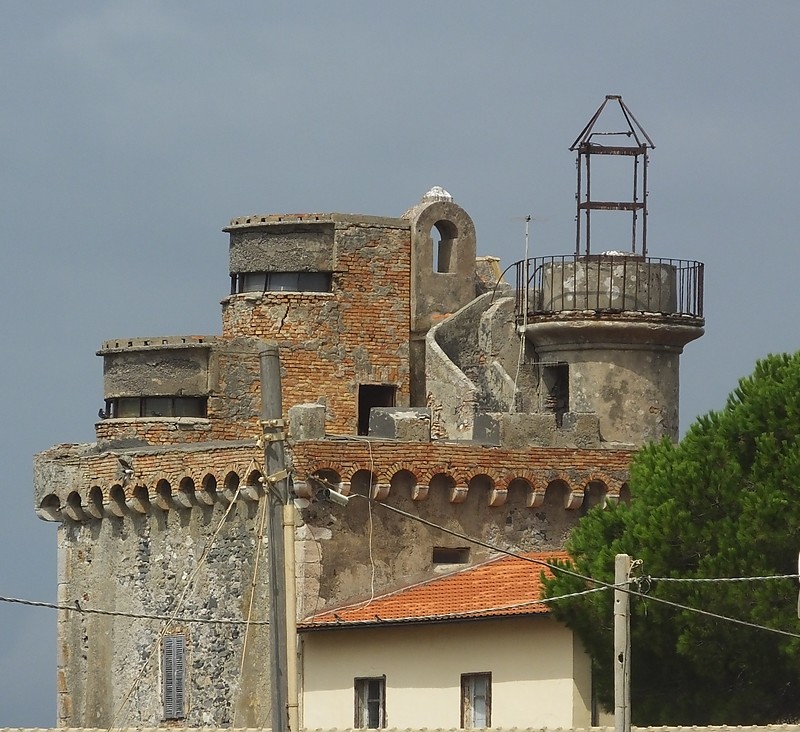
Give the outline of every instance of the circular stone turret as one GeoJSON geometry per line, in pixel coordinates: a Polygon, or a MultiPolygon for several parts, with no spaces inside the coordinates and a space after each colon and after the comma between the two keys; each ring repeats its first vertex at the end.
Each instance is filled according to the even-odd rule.
{"type": "Polygon", "coordinates": [[[527,272],[518,281],[528,280],[528,287],[518,294],[518,318],[529,342],[536,351],[544,404],[557,399],[565,412],[598,414],[602,439],[638,445],[667,436],[677,440],[679,425],[679,358],[685,345],[703,334],[702,299],[703,264],[679,260],[651,259],[629,254],[609,253],[599,255],[554,257],[529,260],[527,272]],[[548,379],[558,381],[558,389],[548,394],[548,379]]]}

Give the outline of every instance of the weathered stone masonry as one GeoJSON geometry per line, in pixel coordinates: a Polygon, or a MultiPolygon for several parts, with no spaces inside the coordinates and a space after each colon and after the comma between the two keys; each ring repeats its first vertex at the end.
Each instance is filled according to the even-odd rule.
{"type": "MultiPolygon", "coordinates": [[[[231,293],[222,299],[222,334],[112,339],[102,344],[105,403],[92,445],[58,445],[35,457],[35,507],[41,518],[58,522],[60,603],[127,614],[134,618],[60,610],[58,672],[60,726],[144,726],[179,722],[165,714],[160,634],[180,634],[186,642],[183,725],[262,727],[269,718],[269,648],[265,626],[241,621],[266,619],[268,598],[260,412],[259,354],[266,340],[279,344],[291,477],[296,495],[311,503],[299,512],[296,545],[299,616],[428,577],[447,568],[433,565],[433,548],[460,548],[471,563],[489,556],[489,550],[386,509],[391,506],[467,537],[509,550],[557,549],[586,510],[628,498],[628,464],[633,451],[647,438],[670,434],[677,411],[677,356],[683,343],[700,334],[702,320],[680,321],[661,359],[664,317],[650,314],[573,311],[561,318],[580,327],[520,327],[518,301],[502,281],[496,289],[476,276],[476,233],[470,218],[443,189],[434,189],[399,218],[328,214],[262,215],[237,218],[229,224],[231,293]],[[355,496],[344,509],[317,499],[324,487],[355,496]],[[625,384],[649,384],[667,369],[671,378],[658,392],[625,384]],[[176,614],[175,622],[140,617],[176,614]],[[550,354],[546,363],[537,356],[537,347],[550,354]],[[629,430],[623,409],[635,417],[629,430]]],[[[549,312],[542,324],[561,317],[549,312]]]]}

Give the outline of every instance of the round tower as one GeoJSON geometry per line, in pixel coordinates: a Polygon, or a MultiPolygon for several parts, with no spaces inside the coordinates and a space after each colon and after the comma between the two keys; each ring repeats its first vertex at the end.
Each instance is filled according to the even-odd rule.
{"type": "Polygon", "coordinates": [[[554,411],[559,424],[570,414],[593,412],[599,417],[602,440],[639,445],[665,436],[677,440],[679,424],[679,358],[685,345],[703,334],[703,264],[699,262],[647,257],[647,153],[654,145],[618,95],[609,95],[570,148],[577,152],[578,184],[576,254],[534,258],[517,264],[517,321],[527,340],[539,383],[538,404],[530,404],[532,411],[554,411]],[[633,194],[626,201],[594,197],[591,187],[593,171],[606,162],[633,162],[633,194]],[[626,241],[612,240],[613,249],[593,254],[591,240],[599,215],[627,216],[626,241]],[[612,130],[599,130],[599,118],[615,107],[620,121],[612,130]]]}

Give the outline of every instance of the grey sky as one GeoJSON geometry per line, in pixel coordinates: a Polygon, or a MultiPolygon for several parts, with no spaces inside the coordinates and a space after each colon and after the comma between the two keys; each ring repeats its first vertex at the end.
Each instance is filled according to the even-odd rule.
{"type": "MultiPolygon", "coordinates": [[[[534,214],[532,254],[568,254],[574,250],[574,157],[567,149],[607,93],[620,93],[656,144],[650,171],[649,254],[705,261],[707,335],[687,347],[682,363],[682,424],[723,404],[727,395],[760,355],[797,349],[800,311],[796,126],[800,117],[800,5],[796,1],[546,2],[224,2],[54,2],[7,0],[0,5],[0,188],[4,330],[2,463],[6,477],[0,521],[0,595],[45,600],[55,599],[55,528],[33,515],[31,456],[55,443],[91,441],[102,394],[102,364],[94,353],[104,338],[220,332],[219,300],[228,293],[227,242],[220,230],[233,216],[259,212],[346,212],[398,216],[435,183],[448,189],[476,223],[480,253],[500,255],[504,266],[523,256],[523,215],[534,214]]],[[[0,603],[0,726],[51,726],[55,720],[55,612],[0,603]]]]}

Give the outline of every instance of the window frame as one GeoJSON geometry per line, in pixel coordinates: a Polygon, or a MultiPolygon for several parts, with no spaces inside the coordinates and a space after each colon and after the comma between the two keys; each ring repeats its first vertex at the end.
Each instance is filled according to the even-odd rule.
{"type": "Polygon", "coordinates": [[[383,729],[387,727],[386,704],[386,675],[369,677],[354,677],[354,729],[383,729]],[[369,706],[372,701],[378,701],[378,715],[377,726],[371,726],[370,711],[369,706]],[[370,697],[370,684],[375,682],[378,684],[378,699],[376,700],[370,697]]]}
{"type": "Polygon", "coordinates": [[[152,419],[158,416],[165,418],[173,418],[188,417],[196,419],[208,419],[208,396],[193,396],[179,395],[157,396],[150,395],[148,396],[120,397],[106,400],[105,414],[111,418],[120,419],[152,419]],[[169,403],[170,414],[156,415],[147,414],[148,402],[154,400],[162,400],[169,403]],[[177,411],[188,411],[184,408],[190,404],[196,407],[199,414],[178,414],[177,411]],[[129,402],[125,406],[125,414],[120,416],[121,402],[129,402]],[[137,411],[137,415],[129,414],[128,411],[137,411]],[[138,401],[138,409],[135,407],[138,401]]]}
{"type": "Polygon", "coordinates": [[[492,707],[491,701],[492,693],[492,672],[474,672],[461,675],[460,728],[465,729],[471,729],[491,727],[492,707]],[[475,707],[476,691],[475,684],[477,680],[483,681],[485,685],[485,724],[475,725],[475,707]]]}
{"type": "Polygon", "coordinates": [[[231,294],[263,293],[272,292],[328,293],[332,292],[333,273],[325,271],[285,271],[249,272],[231,273],[231,294]],[[263,283],[254,288],[259,279],[263,283]]]}

